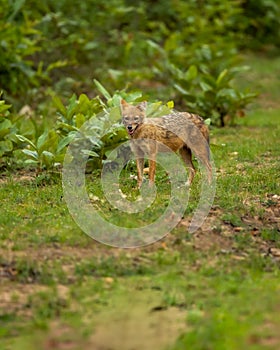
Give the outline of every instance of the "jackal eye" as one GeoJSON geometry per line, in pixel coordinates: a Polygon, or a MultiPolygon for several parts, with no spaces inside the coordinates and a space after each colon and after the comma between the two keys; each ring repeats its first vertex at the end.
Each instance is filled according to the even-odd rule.
{"type": "Polygon", "coordinates": [[[134,119],[134,120],[136,123],[139,122],[140,119],[139,116],[135,116],[134,119]]]}

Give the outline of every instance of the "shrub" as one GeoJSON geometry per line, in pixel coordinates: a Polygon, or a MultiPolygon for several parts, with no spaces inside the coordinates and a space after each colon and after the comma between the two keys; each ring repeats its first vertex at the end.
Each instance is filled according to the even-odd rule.
{"type": "Polygon", "coordinates": [[[16,133],[16,139],[21,142],[22,152],[26,156],[25,164],[36,166],[38,171],[46,169],[51,170],[61,166],[63,162],[66,149],[70,142],[84,143],[88,147],[82,150],[82,153],[90,157],[93,168],[101,168],[103,160],[106,160],[106,153],[127,139],[127,134],[121,122],[121,118],[119,108],[120,99],[124,98],[131,102],[142,96],[140,92],[127,93],[124,91],[117,91],[112,97],[109,93],[97,80],[96,83],[97,87],[106,100],[106,103],[98,96],[91,99],[87,95],[81,94],[78,98],[75,94],[69,99],[66,107],[57,95],[53,95],[53,100],[58,112],[58,116],[54,124],[45,129],[43,133],[38,135],[34,133],[29,137],[16,133]]]}
{"type": "Polygon", "coordinates": [[[38,85],[38,72],[34,62],[30,58],[35,52],[39,51],[40,32],[35,29],[36,21],[29,21],[26,17],[22,15],[21,18],[17,18],[18,14],[23,3],[22,1],[8,2],[4,0],[0,0],[0,9],[2,18],[0,22],[0,51],[1,49],[0,60],[1,88],[3,91],[16,97],[20,97],[20,95],[25,93],[27,88],[31,86],[38,85]]]}

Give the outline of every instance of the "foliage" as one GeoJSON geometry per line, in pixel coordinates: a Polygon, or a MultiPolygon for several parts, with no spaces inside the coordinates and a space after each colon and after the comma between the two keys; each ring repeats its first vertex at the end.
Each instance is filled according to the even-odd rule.
{"type": "Polygon", "coordinates": [[[17,135],[18,139],[27,146],[21,151],[30,158],[24,162],[27,164],[36,164],[38,169],[38,170],[47,169],[47,170],[62,164],[64,153],[63,155],[62,151],[67,145],[71,140],[71,134],[69,137],[59,140],[58,134],[53,130],[46,130],[43,134],[38,137],[36,144],[29,139],[21,135],[17,135]]]}
{"type": "Polygon", "coordinates": [[[121,122],[121,118],[119,109],[120,99],[124,98],[131,102],[142,96],[140,92],[128,93],[124,91],[116,92],[112,97],[109,93],[98,81],[95,81],[97,87],[107,100],[105,104],[99,96],[91,99],[86,95],[82,93],[78,98],[74,93],[65,107],[58,95],[53,95],[53,102],[58,112],[58,116],[57,120],[40,134],[35,132],[30,133],[29,137],[19,133],[15,135],[17,140],[21,142],[22,150],[26,157],[25,164],[37,165],[38,170],[47,169],[51,169],[61,166],[65,154],[66,148],[70,142],[84,143],[88,147],[81,151],[92,158],[95,158],[92,165],[96,168],[101,168],[102,161],[106,159],[106,153],[127,139],[127,134],[121,122]]]}
{"type": "MultiPolygon", "coordinates": [[[[3,14],[1,22],[2,52],[0,56],[2,89],[8,94],[9,101],[13,97],[26,102],[41,94],[44,100],[47,92],[42,85],[51,85],[53,90],[69,98],[73,92],[80,94],[82,90],[91,96],[91,78],[96,78],[110,88],[111,93],[133,83],[133,88],[144,90],[150,97],[163,100],[171,98],[178,104],[186,105],[185,100],[181,98],[181,92],[172,86],[174,78],[166,65],[166,58],[177,68],[185,72],[193,65],[197,66],[199,73],[195,80],[201,80],[209,74],[215,79],[225,70],[233,67],[231,60],[235,60],[237,53],[236,49],[254,37],[261,43],[269,36],[274,37],[276,45],[279,35],[276,23],[278,19],[279,5],[268,0],[249,1],[234,0],[228,1],[178,1],[174,2],[162,1],[156,4],[146,0],[136,5],[130,1],[118,0],[102,3],[92,0],[86,2],[65,0],[61,1],[45,0],[40,2],[19,0],[12,2],[1,1],[1,10],[3,14]],[[264,11],[255,22],[255,11],[264,11]],[[164,55],[160,54],[152,43],[160,47],[164,55]],[[256,27],[258,35],[254,36],[256,27]]],[[[206,98],[202,90],[201,97],[194,107],[200,109],[206,98]]],[[[243,105],[247,101],[239,96],[243,105]]]]}
{"type": "Polygon", "coordinates": [[[13,126],[11,122],[7,117],[9,113],[8,110],[11,106],[6,104],[4,100],[0,100],[0,157],[2,157],[5,155],[9,154],[13,149],[13,140],[12,142],[13,136],[13,126]]]}
{"type": "Polygon", "coordinates": [[[223,53],[230,49],[226,46],[220,49],[217,53],[210,46],[206,45],[196,52],[196,58],[189,57],[190,62],[194,61],[192,65],[180,67],[176,65],[164,50],[154,42],[150,42],[155,51],[162,56],[164,64],[156,64],[157,68],[157,74],[161,80],[168,79],[169,85],[169,89],[163,91],[165,95],[171,95],[177,104],[182,104],[186,105],[187,109],[199,114],[206,118],[211,118],[211,124],[216,125],[223,126],[227,123],[234,124],[236,115],[244,115],[244,108],[258,95],[249,91],[241,91],[232,83],[239,73],[244,72],[250,68],[246,66],[238,66],[236,60],[231,58],[225,61],[223,53]],[[180,93],[180,98],[176,100],[176,91],[180,93]]]}
{"type": "Polygon", "coordinates": [[[243,115],[246,108],[256,94],[248,90],[241,90],[236,85],[237,77],[247,68],[240,66],[238,49],[253,38],[255,43],[273,43],[278,46],[279,36],[277,29],[279,9],[278,3],[267,0],[194,1],[154,2],[146,0],[136,4],[128,0],[116,0],[104,3],[94,0],[85,2],[64,0],[60,1],[46,0],[39,2],[28,0],[0,1],[0,67],[1,85],[6,101],[12,104],[12,113],[3,117],[1,123],[1,147],[3,165],[12,155],[21,163],[22,149],[30,164],[37,164],[38,168],[52,168],[61,163],[67,145],[74,137],[91,138],[92,148],[88,151],[95,166],[100,167],[102,161],[106,160],[106,152],[126,138],[123,129],[119,124],[118,103],[120,95],[134,101],[141,97],[151,101],[174,101],[176,108],[193,111],[211,119],[212,125],[234,124],[238,115],[243,115]],[[33,112],[31,116],[15,112],[27,104],[33,112]],[[80,126],[91,119],[90,130],[84,130],[86,135],[79,135],[80,126]],[[54,107],[59,111],[58,119],[54,118],[54,107]],[[255,18],[254,11],[264,13],[255,18]],[[142,93],[125,93],[136,89],[142,93]],[[107,130],[109,123],[113,128],[107,130]],[[96,83],[92,86],[93,77],[96,83]],[[102,82],[106,89],[98,81],[102,82]]]}
{"type": "Polygon", "coordinates": [[[0,13],[1,17],[0,24],[0,72],[1,82],[0,89],[5,93],[5,98],[12,102],[16,105],[20,102],[25,102],[32,88],[36,88],[37,95],[41,84],[50,82],[50,73],[53,69],[64,66],[65,62],[52,60],[51,64],[45,64],[45,59],[40,60],[38,55],[43,49],[42,43],[44,39],[44,35],[37,27],[40,18],[30,18],[25,10],[25,0],[10,1],[0,0],[0,13]]]}
{"type": "Polygon", "coordinates": [[[16,18],[19,11],[24,2],[22,1],[9,2],[2,0],[0,2],[1,19],[0,24],[0,62],[1,88],[12,95],[17,96],[24,93],[29,86],[38,85],[38,73],[34,63],[30,58],[33,55],[39,50],[40,32],[35,28],[36,24],[36,21],[31,21],[23,15],[21,18],[16,18]]]}
{"type": "Polygon", "coordinates": [[[16,121],[17,118],[11,115],[9,110],[11,107],[11,105],[8,105],[4,100],[0,99],[0,157],[1,161],[0,162],[0,166],[5,165],[5,163],[9,161],[12,156],[13,152],[19,147],[19,142],[16,136],[17,130],[18,132],[18,127],[16,121]]]}
{"type": "MultiPolygon", "coordinates": [[[[82,93],[78,98],[74,93],[65,107],[58,95],[53,95],[53,102],[58,112],[57,120],[40,134],[33,129],[33,132],[29,132],[29,136],[18,133],[15,134],[16,140],[20,142],[23,154],[28,158],[23,163],[36,166],[39,171],[45,169],[50,170],[62,165],[66,149],[69,144],[73,142],[77,146],[82,147],[82,153],[90,158],[88,164],[93,169],[98,169],[102,167],[102,164],[106,159],[109,152],[120,144],[127,140],[127,133],[121,121],[120,106],[119,108],[121,98],[125,99],[129,102],[133,102],[142,97],[140,92],[134,92],[116,91],[112,96],[99,82],[95,80],[97,88],[106,100],[105,102],[98,96],[91,99],[86,95],[82,93]]],[[[156,117],[170,112],[170,108],[159,102],[149,104],[148,111],[148,117],[156,117]]],[[[169,101],[168,105],[173,106],[173,102],[169,101]]],[[[25,132],[30,131],[27,127],[25,132]]],[[[20,131],[20,127],[16,130],[20,131]]]]}
{"type": "Polygon", "coordinates": [[[242,3],[242,16],[236,19],[240,24],[240,29],[243,33],[243,39],[240,43],[241,48],[259,49],[266,45],[272,45],[280,47],[280,35],[279,31],[280,21],[280,0],[247,0],[242,3]]]}

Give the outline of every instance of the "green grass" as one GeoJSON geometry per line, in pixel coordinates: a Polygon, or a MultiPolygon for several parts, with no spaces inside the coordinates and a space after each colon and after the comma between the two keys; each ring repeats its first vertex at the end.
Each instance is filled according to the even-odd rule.
{"type": "MultiPolygon", "coordinates": [[[[49,349],[131,349],[206,350],[279,349],[280,307],[279,271],[280,263],[279,201],[279,144],[280,132],[278,107],[261,108],[260,101],[236,127],[211,130],[212,149],[217,171],[217,186],[214,204],[203,227],[192,235],[187,232],[187,223],[196,206],[200,189],[199,175],[191,189],[188,207],[183,220],[168,236],[153,245],[137,249],[116,249],[98,243],[82,232],[72,219],[65,204],[60,179],[34,178],[32,174],[8,174],[1,176],[0,189],[1,210],[0,215],[0,350],[49,349]]],[[[157,179],[158,192],[155,202],[144,214],[121,215],[106,202],[97,175],[87,177],[88,192],[92,194],[92,203],[108,220],[129,227],[152,221],[161,214],[168,201],[170,189],[165,172],[159,168],[157,179]]],[[[121,189],[130,201],[134,201],[139,195],[135,180],[130,178],[131,171],[135,174],[135,168],[128,168],[121,173],[121,189]]],[[[262,65],[251,58],[255,75],[260,77],[267,73],[273,90],[278,78],[271,73],[279,66],[273,61],[268,71],[261,71],[262,65]]],[[[275,96],[273,92],[269,99],[272,106],[275,96]]],[[[269,92],[269,81],[265,81],[265,89],[269,92]]]]}

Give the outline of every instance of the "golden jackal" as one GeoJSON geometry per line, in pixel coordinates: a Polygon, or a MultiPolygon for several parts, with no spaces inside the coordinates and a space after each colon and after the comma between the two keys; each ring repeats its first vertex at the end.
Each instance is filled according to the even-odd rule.
{"type": "Polygon", "coordinates": [[[200,161],[207,168],[208,181],[211,182],[212,173],[210,161],[209,140],[209,131],[202,118],[197,115],[185,112],[180,112],[172,111],[171,113],[160,118],[146,118],[146,102],[142,102],[135,106],[128,103],[125,100],[121,100],[121,108],[122,120],[130,137],[132,150],[136,157],[137,171],[137,179],[138,187],[141,186],[143,179],[144,155],[147,154],[149,159],[149,184],[154,185],[156,162],[156,153],[163,152],[168,149],[175,152],[178,151],[189,170],[188,184],[191,184],[195,174],[195,168],[192,161],[192,151],[200,161]],[[166,146],[161,147],[161,143],[166,146]]]}

